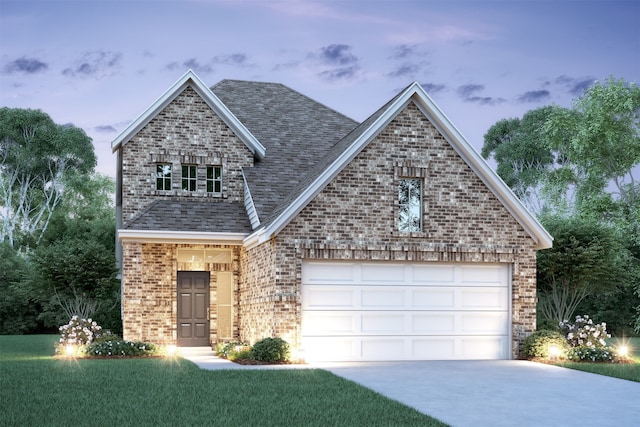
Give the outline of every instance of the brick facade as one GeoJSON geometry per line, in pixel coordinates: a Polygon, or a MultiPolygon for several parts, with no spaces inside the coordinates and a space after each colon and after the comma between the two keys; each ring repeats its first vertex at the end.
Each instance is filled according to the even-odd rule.
{"type": "Polygon", "coordinates": [[[122,214],[124,227],[153,201],[161,197],[204,198],[215,198],[230,201],[243,202],[243,190],[242,167],[253,167],[253,154],[222,120],[213,111],[192,88],[188,87],[126,144],[122,148],[122,214]],[[223,186],[221,194],[207,193],[205,185],[206,179],[206,166],[222,166],[223,186]],[[157,163],[169,163],[173,166],[171,191],[157,191],[155,175],[157,163]],[[193,192],[181,190],[181,166],[183,165],[198,165],[198,191],[193,192]]]}
{"type": "Polygon", "coordinates": [[[239,336],[239,296],[240,246],[218,245],[159,244],[127,242],[123,245],[124,265],[122,281],[123,291],[123,338],[127,340],[140,340],[162,345],[175,344],[177,337],[177,271],[207,271],[211,272],[209,285],[210,299],[210,338],[212,343],[218,342],[217,332],[216,293],[216,272],[233,271],[233,320],[234,336],[239,336]],[[232,251],[232,262],[228,264],[195,263],[178,262],[177,253],[179,248],[192,249],[227,249],[232,251]]]}
{"type": "MultiPolygon", "coordinates": [[[[536,285],[535,242],[430,122],[415,104],[410,103],[281,231],[270,240],[255,247],[217,245],[123,242],[123,322],[125,339],[150,341],[159,344],[174,344],[177,337],[177,272],[183,270],[210,271],[211,344],[216,344],[216,271],[234,272],[233,322],[235,339],[252,342],[268,336],[281,336],[297,349],[301,339],[301,274],[303,259],[319,259],[487,263],[505,263],[511,266],[513,354],[517,356],[524,338],[535,329],[536,285]],[[398,231],[398,179],[412,177],[423,179],[423,231],[408,233],[398,231]],[[185,265],[177,261],[178,248],[222,248],[233,249],[232,264],[185,265]]],[[[122,215],[124,227],[156,199],[169,196],[175,198],[215,198],[225,201],[242,202],[244,197],[242,169],[254,166],[254,156],[192,88],[187,88],[122,147],[122,215]],[[180,168],[181,164],[218,165],[223,166],[223,190],[221,194],[208,194],[204,189],[204,168],[198,168],[198,192],[181,191],[180,168]],[[172,190],[156,191],[155,168],[156,163],[171,163],[173,167],[172,190]]]]}
{"type": "MultiPolygon", "coordinates": [[[[258,289],[263,280],[269,285],[261,289],[262,304],[260,312],[274,319],[271,329],[264,323],[260,329],[241,328],[242,338],[252,341],[266,335],[285,335],[295,346],[300,340],[301,307],[299,298],[301,291],[301,268],[303,259],[333,259],[442,262],[507,263],[512,266],[513,283],[512,318],[513,352],[516,357],[525,336],[535,330],[536,285],[535,244],[525,231],[431,124],[415,105],[411,104],[403,111],[294,219],[271,241],[251,250],[259,260],[265,251],[275,264],[267,269],[260,269],[267,277],[245,275],[243,289],[258,289]],[[424,178],[424,233],[402,233],[397,230],[398,207],[397,196],[398,178],[412,176],[424,178]]],[[[250,324],[251,320],[243,319],[242,324],[250,324]]]]}

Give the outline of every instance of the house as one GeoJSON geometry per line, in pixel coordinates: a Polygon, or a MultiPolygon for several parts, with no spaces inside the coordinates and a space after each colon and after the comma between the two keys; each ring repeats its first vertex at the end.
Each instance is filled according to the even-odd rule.
{"type": "Polygon", "coordinates": [[[552,238],[494,173],[417,83],[411,84],[361,124],[281,84],[224,80],[209,88],[190,70],[163,94],[111,143],[117,155],[117,230],[121,259],[124,339],[185,346],[210,346],[222,341],[242,340],[252,343],[264,337],[279,336],[290,342],[294,356],[308,360],[508,359],[517,356],[524,338],[536,328],[536,250],[552,247],[552,238]]]}

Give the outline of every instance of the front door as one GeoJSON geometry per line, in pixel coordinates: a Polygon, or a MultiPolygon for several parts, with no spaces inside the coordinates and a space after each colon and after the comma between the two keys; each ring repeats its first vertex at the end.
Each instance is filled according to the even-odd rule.
{"type": "Polygon", "coordinates": [[[177,274],[177,344],[180,346],[206,346],[210,345],[209,329],[209,287],[210,279],[209,272],[198,272],[184,271],[177,274]]]}

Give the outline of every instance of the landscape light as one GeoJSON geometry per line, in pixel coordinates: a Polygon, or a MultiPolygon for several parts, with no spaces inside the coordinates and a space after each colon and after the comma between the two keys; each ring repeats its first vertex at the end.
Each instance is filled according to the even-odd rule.
{"type": "Polygon", "coordinates": [[[75,345],[71,344],[67,344],[65,347],[65,355],[69,357],[72,357],[76,355],[76,353],[77,349],[75,345]]]}
{"type": "Polygon", "coordinates": [[[553,344],[551,345],[550,345],[548,349],[549,357],[551,360],[555,360],[560,356],[562,352],[560,348],[557,345],[553,344]]]}
{"type": "Polygon", "coordinates": [[[627,345],[620,345],[617,350],[618,350],[618,355],[622,357],[627,357],[629,353],[629,349],[627,345]]]}
{"type": "Polygon", "coordinates": [[[177,351],[177,346],[175,345],[168,345],[166,349],[166,355],[170,357],[172,357],[176,355],[177,351]]]}

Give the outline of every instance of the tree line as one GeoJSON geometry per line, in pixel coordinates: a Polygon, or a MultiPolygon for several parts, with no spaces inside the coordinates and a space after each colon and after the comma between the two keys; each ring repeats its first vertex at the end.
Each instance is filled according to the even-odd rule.
{"type": "Polygon", "coordinates": [[[113,197],[115,186],[113,179],[95,172],[96,158],[92,141],[83,130],[72,125],[58,125],[45,113],[39,110],[0,108],[0,293],[0,334],[14,334],[57,331],[58,326],[67,322],[73,313],[95,318],[106,328],[117,332],[121,331],[119,282],[115,265],[115,223],[113,197]]]}
{"type": "MultiPolygon", "coordinates": [[[[498,174],[554,237],[554,248],[537,252],[538,324],[553,327],[577,314],[588,314],[597,322],[607,322],[609,330],[618,335],[640,332],[640,116],[640,87],[612,77],[602,83],[596,83],[574,102],[572,107],[546,106],[529,111],[521,118],[499,120],[485,133],[482,156],[495,159],[498,174]]],[[[56,125],[47,114],[38,110],[0,108],[0,307],[0,334],[54,331],[74,314],[93,318],[115,333],[121,331],[119,282],[115,262],[115,225],[113,201],[115,186],[113,179],[95,172],[96,159],[92,141],[83,130],[71,125],[56,125]]]]}
{"type": "Polygon", "coordinates": [[[604,82],[597,82],[575,100],[572,107],[546,106],[529,111],[521,118],[511,118],[498,121],[485,134],[482,156],[495,159],[498,174],[554,237],[554,248],[537,252],[538,323],[553,327],[577,314],[589,314],[598,322],[607,322],[609,329],[618,334],[640,333],[640,180],[640,87],[612,77],[604,82]]]}

